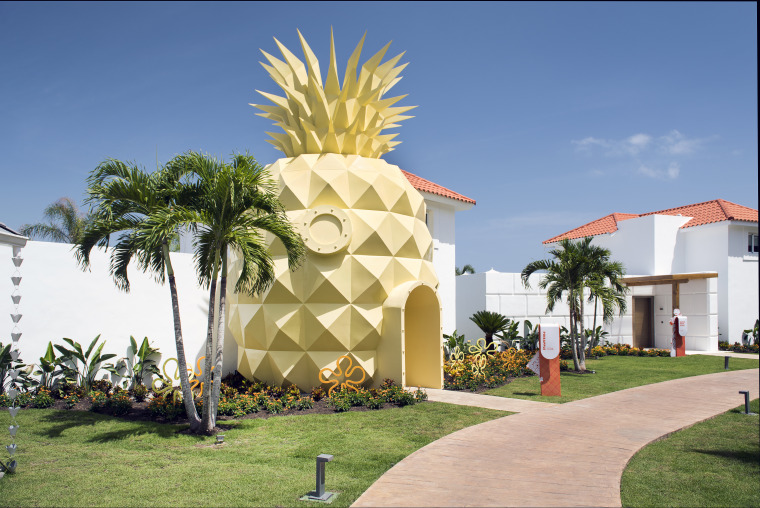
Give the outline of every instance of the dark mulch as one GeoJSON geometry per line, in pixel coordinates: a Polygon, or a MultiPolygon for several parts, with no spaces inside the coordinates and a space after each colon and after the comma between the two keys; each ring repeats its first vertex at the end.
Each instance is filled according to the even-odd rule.
{"type": "MultiPolygon", "coordinates": [[[[289,409],[277,414],[272,414],[264,410],[239,417],[227,416],[219,416],[216,421],[223,422],[232,420],[255,419],[267,419],[272,417],[305,415],[310,414],[332,414],[336,412],[327,404],[327,397],[314,403],[314,408],[303,410],[289,409]]],[[[134,402],[130,411],[125,414],[115,417],[128,421],[153,421],[158,423],[187,424],[189,420],[184,416],[170,421],[153,417],[148,409],[148,400],[141,402],[134,402]]],[[[88,399],[84,399],[68,409],[64,400],[55,400],[54,404],[50,409],[81,411],[90,411],[91,403],[88,399]]],[[[349,408],[351,412],[375,411],[375,410],[361,406],[349,408]]],[[[398,407],[394,404],[384,403],[380,409],[388,409],[398,407]]],[[[225,429],[217,427],[217,432],[225,429]]]]}

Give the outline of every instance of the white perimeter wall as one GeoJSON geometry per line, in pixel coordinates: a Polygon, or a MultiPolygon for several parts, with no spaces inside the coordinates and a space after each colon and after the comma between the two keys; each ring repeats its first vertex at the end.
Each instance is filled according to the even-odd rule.
{"type": "MultiPolygon", "coordinates": [[[[565,302],[556,303],[552,313],[546,313],[546,292],[538,289],[541,273],[533,274],[529,280],[530,290],[523,286],[519,273],[503,273],[491,271],[457,277],[457,331],[473,342],[484,335],[482,331],[468,318],[478,311],[485,310],[499,313],[511,319],[520,321],[519,333],[524,334],[524,320],[530,320],[533,325],[540,323],[553,323],[569,327],[569,309],[565,302]]],[[[689,318],[689,332],[686,343],[687,350],[717,351],[718,328],[717,279],[694,280],[681,285],[680,292],[681,309],[689,318]]],[[[668,322],[671,315],[671,285],[633,287],[627,298],[628,312],[615,318],[611,324],[605,326],[601,321],[601,305],[598,310],[597,325],[601,325],[610,335],[606,338],[611,342],[616,342],[632,344],[632,296],[653,296],[655,323],[655,347],[670,349],[671,331],[668,322]]],[[[584,308],[584,327],[593,327],[593,303],[584,308]]]]}
{"type": "MultiPolygon", "coordinates": [[[[125,356],[131,334],[139,343],[146,335],[152,345],[159,348],[162,361],[176,356],[171,302],[168,284],[160,285],[135,268],[130,267],[131,292],[127,293],[117,290],[108,272],[108,255],[101,250],[93,250],[91,272],[83,272],[77,265],[69,244],[29,241],[19,254],[25,259],[19,270],[22,279],[18,293],[22,295],[18,310],[23,316],[17,326],[23,334],[19,342],[20,357],[27,364],[38,363],[49,342],[64,344],[62,338],[67,337],[79,342],[85,349],[98,333],[106,343],[103,352],[125,356]]],[[[193,362],[203,354],[207,326],[208,292],[197,285],[191,254],[172,253],[172,260],[176,275],[186,355],[193,362]]],[[[13,323],[9,315],[15,308],[10,297],[14,289],[10,278],[15,271],[10,247],[0,245],[0,342],[10,343],[13,323]]],[[[231,354],[226,354],[225,371],[236,368],[235,347],[231,354]]]]}

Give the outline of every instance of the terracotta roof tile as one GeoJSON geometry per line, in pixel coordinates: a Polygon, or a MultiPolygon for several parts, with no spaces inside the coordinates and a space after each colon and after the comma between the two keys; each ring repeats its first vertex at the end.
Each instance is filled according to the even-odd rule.
{"type": "Polygon", "coordinates": [[[544,244],[556,242],[565,238],[574,239],[603,234],[608,234],[617,231],[618,222],[632,218],[653,215],[665,215],[693,217],[680,228],[685,228],[729,220],[758,222],[758,211],[744,206],[720,199],[715,200],[658,211],[639,214],[614,213],[544,241],[544,244]]]}
{"type": "Polygon", "coordinates": [[[421,191],[461,201],[468,203],[475,204],[475,200],[462,195],[409,172],[401,170],[404,175],[414,188],[421,191]]]}

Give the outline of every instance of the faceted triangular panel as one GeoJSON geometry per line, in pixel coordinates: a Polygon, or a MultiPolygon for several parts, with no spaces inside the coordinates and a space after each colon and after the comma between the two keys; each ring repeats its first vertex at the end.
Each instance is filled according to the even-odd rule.
{"type": "Polygon", "coordinates": [[[370,309],[365,306],[351,305],[351,329],[350,340],[351,350],[375,350],[379,342],[381,335],[382,309],[377,307],[370,309]]]}
{"type": "Polygon", "coordinates": [[[256,309],[248,319],[245,315],[240,315],[240,326],[243,332],[243,343],[236,337],[237,344],[248,349],[258,349],[265,350],[268,346],[268,342],[266,338],[267,334],[267,327],[265,323],[264,311],[260,307],[260,305],[239,305],[237,306],[244,309],[256,309]]]}
{"type": "MultiPolygon", "coordinates": [[[[259,362],[253,372],[254,377],[261,380],[265,380],[270,383],[281,386],[283,382],[284,378],[271,357],[272,353],[266,352],[259,362]]],[[[252,360],[249,354],[249,361],[252,360]]]]}

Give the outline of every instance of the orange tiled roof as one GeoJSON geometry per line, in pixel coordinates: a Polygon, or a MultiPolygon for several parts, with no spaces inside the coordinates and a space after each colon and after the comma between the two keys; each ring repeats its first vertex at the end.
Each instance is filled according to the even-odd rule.
{"type": "Polygon", "coordinates": [[[618,222],[632,218],[654,215],[665,215],[693,217],[680,228],[685,228],[729,220],[758,222],[758,210],[753,209],[720,199],[658,211],[639,214],[614,213],[544,241],[544,244],[556,242],[563,239],[575,239],[602,234],[608,234],[617,231],[618,222]]]}
{"type": "Polygon", "coordinates": [[[403,170],[401,170],[404,175],[414,188],[421,191],[473,204],[477,203],[472,199],[457,193],[453,191],[416,175],[403,170]]]}

